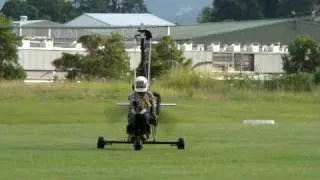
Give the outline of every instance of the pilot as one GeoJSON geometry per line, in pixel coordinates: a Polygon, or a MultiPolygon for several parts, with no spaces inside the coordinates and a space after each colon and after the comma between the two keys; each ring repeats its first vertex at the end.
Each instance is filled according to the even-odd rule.
{"type": "Polygon", "coordinates": [[[131,92],[128,98],[129,102],[129,106],[128,123],[131,128],[132,126],[134,121],[134,117],[135,117],[131,111],[131,110],[137,106],[141,108],[146,108],[148,111],[146,115],[147,121],[147,123],[151,123],[155,124],[157,120],[156,107],[156,99],[152,92],[148,91],[149,85],[147,78],[143,76],[137,76],[135,80],[133,87],[133,92],[131,92]]]}

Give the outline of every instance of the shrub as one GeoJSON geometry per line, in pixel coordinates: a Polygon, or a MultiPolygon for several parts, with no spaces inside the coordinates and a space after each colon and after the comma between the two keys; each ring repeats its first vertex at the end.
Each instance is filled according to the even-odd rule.
{"type": "Polygon", "coordinates": [[[244,74],[240,74],[236,75],[227,75],[226,78],[225,83],[230,87],[232,87],[238,89],[243,89],[247,90],[252,89],[260,89],[263,83],[263,81],[256,80],[248,75],[244,74]]]}
{"type": "Polygon", "coordinates": [[[26,73],[22,66],[18,65],[6,64],[8,65],[2,66],[4,67],[2,72],[3,74],[3,79],[8,80],[18,80],[25,79],[26,77],[26,73]]]}
{"type": "Polygon", "coordinates": [[[236,90],[265,91],[280,91],[303,92],[309,92],[313,90],[315,86],[316,79],[319,81],[320,73],[315,75],[310,73],[305,73],[287,74],[280,76],[272,76],[268,79],[260,80],[248,75],[230,75],[226,77],[226,80],[217,80],[211,76],[201,75],[193,71],[188,72],[186,71],[178,71],[162,77],[162,85],[166,87],[182,89],[194,90],[196,89],[207,92],[209,91],[213,92],[221,90],[227,92],[231,92],[232,89],[236,90]]]}
{"type": "Polygon", "coordinates": [[[287,74],[282,76],[278,78],[273,79],[264,83],[264,87],[268,90],[274,91],[275,90],[281,90],[297,92],[302,92],[304,91],[309,92],[313,89],[315,84],[314,81],[314,77],[312,74],[306,73],[297,73],[295,74],[287,74]]]}
{"type": "Polygon", "coordinates": [[[201,84],[200,80],[200,76],[196,73],[192,71],[188,72],[183,70],[179,71],[175,71],[165,75],[160,78],[160,79],[164,86],[172,88],[185,89],[195,88],[199,88],[201,84]]]}
{"type": "Polygon", "coordinates": [[[295,73],[299,73],[301,72],[308,73],[314,73],[317,67],[320,67],[320,49],[319,45],[308,36],[300,35],[289,45],[289,55],[287,55],[283,56],[283,68],[287,74],[295,73]]]}
{"type": "Polygon", "coordinates": [[[314,80],[315,84],[319,85],[320,83],[320,68],[317,68],[316,72],[314,74],[314,80]]]}

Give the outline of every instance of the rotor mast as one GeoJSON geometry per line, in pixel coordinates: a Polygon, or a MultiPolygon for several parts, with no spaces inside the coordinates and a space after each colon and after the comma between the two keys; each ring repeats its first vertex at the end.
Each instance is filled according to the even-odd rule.
{"type": "Polygon", "coordinates": [[[152,36],[152,34],[149,30],[141,29],[137,31],[140,33],[135,36],[135,37],[138,42],[139,42],[141,53],[140,61],[139,65],[136,70],[136,75],[134,76],[143,76],[147,78],[149,83],[150,81],[150,73],[151,55],[152,36]]]}

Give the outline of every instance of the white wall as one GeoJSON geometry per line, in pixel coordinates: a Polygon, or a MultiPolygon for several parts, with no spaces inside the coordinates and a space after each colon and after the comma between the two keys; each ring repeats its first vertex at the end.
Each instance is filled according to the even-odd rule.
{"type": "Polygon", "coordinates": [[[140,52],[136,52],[132,51],[134,52],[128,52],[128,56],[130,57],[130,69],[133,70],[137,68],[138,67],[141,60],[141,57],[140,52]]]}
{"type": "Polygon", "coordinates": [[[255,54],[254,59],[255,72],[260,73],[283,73],[284,71],[282,70],[283,66],[282,61],[282,57],[281,59],[282,54],[277,54],[268,53],[264,54],[255,54]]]}

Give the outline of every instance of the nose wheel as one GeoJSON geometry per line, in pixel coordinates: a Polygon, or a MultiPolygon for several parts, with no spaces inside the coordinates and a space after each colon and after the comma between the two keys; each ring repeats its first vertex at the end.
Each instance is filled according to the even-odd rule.
{"type": "Polygon", "coordinates": [[[143,148],[143,146],[142,141],[140,136],[137,136],[135,139],[134,144],[133,142],[134,150],[139,151],[143,148]]]}
{"type": "Polygon", "coordinates": [[[103,149],[105,145],[105,142],[104,137],[100,136],[99,138],[98,136],[97,147],[99,149],[103,149]]]}

